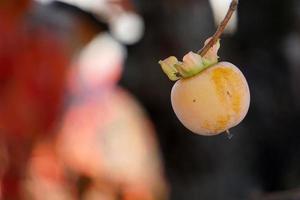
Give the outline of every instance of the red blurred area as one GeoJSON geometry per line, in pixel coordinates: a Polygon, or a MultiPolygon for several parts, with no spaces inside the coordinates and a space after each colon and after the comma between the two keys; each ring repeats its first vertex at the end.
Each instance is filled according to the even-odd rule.
{"type": "Polygon", "coordinates": [[[38,30],[31,33],[21,32],[15,37],[1,42],[0,63],[1,68],[0,73],[0,79],[1,83],[0,92],[1,97],[0,112],[0,127],[3,132],[9,136],[13,135],[24,136],[45,133],[50,130],[55,120],[57,115],[60,111],[65,80],[66,68],[68,64],[67,58],[62,50],[63,48],[58,39],[53,37],[52,33],[47,33],[42,30],[38,30]]]}
{"type": "Polygon", "coordinates": [[[23,167],[26,165],[32,142],[38,137],[51,132],[57,118],[61,112],[66,72],[66,68],[68,65],[68,57],[62,42],[58,36],[53,32],[46,31],[43,27],[36,26],[27,21],[26,14],[29,3],[29,1],[1,1],[0,6],[0,95],[0,123],[1,139],[5,142],[5,146],[9,159],[8,167],[3,179],[3,199],[21,199],[19,186],[20,180],[23,176],[23,167]]]}
{"type": "MultiPolygon", "coordinates": [[[[1,0],[0,5],[0,32],[2,33],[8,30],[9,31],[11,31],[17,25],[24,14],[30,3],[30,0],[1,0]]],[[[1,40],[3,39],[1,36],[1,40]]]]}

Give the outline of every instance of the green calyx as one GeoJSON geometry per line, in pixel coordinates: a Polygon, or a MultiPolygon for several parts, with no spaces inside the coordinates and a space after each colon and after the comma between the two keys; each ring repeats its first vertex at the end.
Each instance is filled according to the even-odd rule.
{"type": "MultiPolygon", "coordinates": [[[[183,57],[183,61],[181,63],[176,57],[172,56],[158,62],[161,65],[162,69],[166,75],[167,75],[170,80],[174,81],[178,80],[182,78],[188,78],[194,76],[198,74],[209,67],[217,63],[219,58],[217,55],[218,50],[220,46],[219,40],[203,57],[193,52],[189,52],[188,54],[183,57]]],[[[207,43],[209,39],[205,42],[207,43]]]]}

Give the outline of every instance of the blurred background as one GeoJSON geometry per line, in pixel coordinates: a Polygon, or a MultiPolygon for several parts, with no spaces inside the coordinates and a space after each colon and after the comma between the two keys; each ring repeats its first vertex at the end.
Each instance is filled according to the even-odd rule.
{"type": "Polygon", "coordinates": [[[172,55],[180,58],[190,51],[197,51],[203,46],[203,42],[214,33],[216,27],[227,11],[230,0],[31,0],[0,0],[0,180],[1,184],[0,195],[1,200],[158,200],[206,199],[213,200],[300,200],[300,134],[298,128],[300,121],[300,0],[284,0],[240,1],[238,11],[222,37],[220,53],[221,60],[232,62],[241,69],[248,81],[251,94],[251,103],[249,113],[241,124],[231,130],[234,137],[230,140],[223,134],[213,137],[198,136],[185,129],[176,117],[170,105],[170,92],[173,84],[161,71],[158,61],[172,55]]]}

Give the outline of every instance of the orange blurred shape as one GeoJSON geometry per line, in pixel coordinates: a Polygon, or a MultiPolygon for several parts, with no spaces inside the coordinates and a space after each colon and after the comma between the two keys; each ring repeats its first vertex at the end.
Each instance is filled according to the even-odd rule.
{"type": "Polygon", "coordinates": [[[63,159],[69,167],[76,171],[84,174],[96,180],[102,180],[118,184],[127,185],[133,184],[135,185],[144,184],[150,187],[164,186],[165,181],[162,174],[162,167],[159,153],[155,137],[155,133],[150,122],[135,99],[122,89],[118,88],[117,89],[104,93],[99,97],[91,98],[75,104],[70,107],[64,118],[62,128],[59,134],[57,145],[58,150],[63,159]],[[163,184],[156,184],[159,182],[163,184]]]}
{"type": "Polygon", "coordinates": [[[101,185],[101,187],[95,184],[94,184],[90,186],[86,190],[83,195],[82,200],[119,200],[117,195],[116,192],[115,190],[114,192],[114,188],[106,187],[108,186],[101,185]]]}
{"type": "Polygon", "coordinates": [[[27,171],[27,175],[24,184],[25,195],[28,199],[37,200],[43,199],[44,200],[72,200],[76,199],[74,187],[73,183],[69,181],[63,164],[57,156],[54,150],[54,146],[50,143],[46,142],[41,142],[36,145],[29,161],[27,171]]]}
{"type": "Polygon", "coordinates": [[[147,200],[167,200],[168,198],[166,187],[165,183],[163,181],[159,180],[157,180],[156,185],[150,185],[146,183],[134,184],[129,185],[124,189],[122,194],[123,200],[142,200],[140,199],[147,200]]]}

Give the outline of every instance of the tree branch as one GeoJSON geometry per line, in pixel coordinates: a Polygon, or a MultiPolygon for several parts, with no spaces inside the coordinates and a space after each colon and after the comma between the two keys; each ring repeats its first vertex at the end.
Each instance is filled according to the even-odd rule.
{"type": "Polygon", "coordinates": [[[224,31],[227,25],[233,14],[237,8],[238,4],[238,0],[232,0],[232,1],[225,17],[218,27],[216,32],[215,33],[212,37],[212,38],[202,49],[198,51],[198,54],[202,56],[206,56],[205,55],[213,45],[215,45],[218,40],[224,31]]]}

